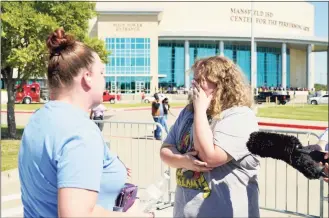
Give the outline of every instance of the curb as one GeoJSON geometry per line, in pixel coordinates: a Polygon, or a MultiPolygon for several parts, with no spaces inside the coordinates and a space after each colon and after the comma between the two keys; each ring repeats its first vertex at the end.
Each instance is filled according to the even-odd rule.
{"type": "MultiPolygon", "coordinates": [[[[30,111],[18,110],[20,111],[15,111],[15,115],[16,113],[19,114],[31,114],[35,112],[36,111],[30,111]]],[[[7,110],[1,110],[1,113],[7,113],[7,110]]]]}
{"type": "Polygon", "coordinates": [[[258,122],[258,125],[263,126],[279,127],[286,128],[302,129],[311,130],[325,130],[329,127],[319,126],[308,125],[292,124],[283,124],[279,123],[265,122],[258,122]]]}

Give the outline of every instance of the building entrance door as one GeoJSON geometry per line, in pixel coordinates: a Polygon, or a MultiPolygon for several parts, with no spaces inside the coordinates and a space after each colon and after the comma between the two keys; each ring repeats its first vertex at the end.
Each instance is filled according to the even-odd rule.
{"type": "Polygon", "coordinates": [[[110,89],[110,93],[114,93],[118,90],[117,89],[116,81],[111,81],[110,89]]]}
{"type": "Polygon", "coordinates": [[[142,92],[145,88],[145,81],[136,81],[135,89],[135,93],[138,94],[142,92]]]}

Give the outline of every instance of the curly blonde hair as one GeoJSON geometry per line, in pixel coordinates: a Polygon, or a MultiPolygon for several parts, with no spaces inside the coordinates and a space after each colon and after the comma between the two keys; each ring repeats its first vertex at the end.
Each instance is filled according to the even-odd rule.
{"type": "MultiPolygon", "coordinates": [[[[198,77],[198,80],[207,80],[213,83],[218,84],[214,94],[209,108],[208,109],[207,114],[214,118],[218,118],[221,112],[232,107],[239,106],[246,106],[250,108],[252,107],[252,95],[250,87],[247,82],[241,70],[229,59],[225,57],[219,56],[210,57],[198,60],[194,63],[191,69],[193,71],[194,75],[198,77]]],[[[188,108],[193,111],[193,99],[190,98],[188,108]]]]}

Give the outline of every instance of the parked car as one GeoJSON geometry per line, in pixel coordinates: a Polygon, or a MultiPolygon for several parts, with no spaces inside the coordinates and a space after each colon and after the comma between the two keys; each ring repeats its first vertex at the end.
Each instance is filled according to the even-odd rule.
{"type": "Polygon", "coordinates": [[[30,84],[20,84],[16,86],[16,92],[15,101],[16,103],[20,103],[29,104],[33,102],[40,102],[40,87],[39,83],[34,83],[30,84]]]}
{"type": "Polygon", "coordinates": [[[315,97],[311,97],[308,99],[308,103],[313,105],[324,104],[328,104],[328,94],[326,94],[321,96],[315,97]]]}
{"type": "Polygon", "coordinates": [[[104,91],[103,94],[103,102],[107,102],[108,101],[112,104],[116,103],[115,102],[115,99],[119,101],[121,100],[121,95],[119,94],[113,94],[108,91],[104,91]]]}
{"type": "MultiPolygon", "coordinates": [[[[151,96],[145,96],[143,100],[144,103],[149,103],[155,101],[155,99],[153,95],[151,96]]],[[[160,101],[161,101],[168,96],[165,95],[160,93],[158,94],[160,101]]]]}
{"type": "Polygon", "coordinates": [[[286,103],[290,101],[290,95],[282,93],[274,92],[259,92],[259,94],[258,95],[254,97],[255,103],[261,104],[262,103],[266,102],[266,99],[270,98],[270,102],[276,102],[276,98],[277,99],[279,104],[285,105],[286,103]]]}
{"type": "Polygon", "coordinates": [[[169,94],[179,94],[177,90],[173,91],[175,90],[170,90],[172,91],[167,91],[164,93],[169,94]]]}

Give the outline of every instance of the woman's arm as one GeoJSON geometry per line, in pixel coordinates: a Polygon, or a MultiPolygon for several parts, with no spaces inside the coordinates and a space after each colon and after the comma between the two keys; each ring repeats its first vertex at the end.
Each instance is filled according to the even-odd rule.
{"type": "Polygon", "coordinates": [[[206,113],[203,113],[197,110],[194,114],[193,136],[195,150],[197,150],[199,155],[198,155],[201,160],[207,162],[208,166],[215,167],[220,166],[232,160],[232,157],[222,149],[214,144],[213,139],[213,134],[208,121],[206,113]]]}
{"type": "Polygon", "coordinates": [[[160,152],[160,156],[163,162],[164,162],[169,166],[173,168],[182,168],[198,172],[207,172],[213,169],[214,168],[208,167],[207,163],[198,160],[194,157],[197,155],[197,152],[195,151],[182,154],[172,145],[166,144],[164,144],[161,149],[160,152]]]}
{"type": "Polygon", "coordinates": [[[98,192],[96,192],[83,189],[73,188],[60,188],[58,194],[58,213],[59,217],[117,217],[119,218],[124,217],[128,218],[129,217],[154,217],[150,214],[139,212],[119,212],[109,211],[97,205],[96,206],[98,192]]]}
{"type": "MultiPolygon", "coordinates": [[[[96,205],[98,194],[101,188],[101,182],[103,171],[104,147],[104,143],[103,139],[96,128],[91,128],[88,126],[81,126],[71,133],[72,134],[56,157],[57,177],[56,179],[58,191],[58,213],[60,217],[132,217],[148,217],[147,214],[142,215],[140,211],[133,214],[129,213],[126,214],[122,213],[109,211],[101,207],[96,205]]],[[[107,186],[112,186],[111,182],[115,182],[113,179],[107,186]]]]}
{"type": "Polygon", "coordinates": [[[183,161],[184,163],[184,156],[172,145],[167,144],[163,144],[162,148],[161,146],[160,154],[161,160],[167,164],[169,166],[173,168],[183,168],[184,166],[183,161]]]}

